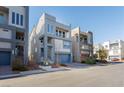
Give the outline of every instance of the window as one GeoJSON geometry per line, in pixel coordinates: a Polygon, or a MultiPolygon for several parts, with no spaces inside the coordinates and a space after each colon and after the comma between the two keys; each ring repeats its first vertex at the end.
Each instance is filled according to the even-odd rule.
{"type": "Polygon", "coordinates": [[[48,24],[47,26],[49,34],[50,33],[54,32],[53,31],[53,25],[48,24]]]}
{"type": "Polygon", "coordinates": [[[63,38],[65,38],[65,32],[63,32],[63,38]]]}
{"type": "Polygon", "coordinates": [[[70,42],[68,41],[63,41],[63,48],[68,48],[66,49],[70,48],[70,42]]]}
{"type": "Polygon", "coordinates": [[[58,30],[56,30],[56,36],[58,36],[58,30]]]}
{"type": "Polygon", "coordinates": [[[50,28],[48,23],[47,28],[48,28],[48,32],[50,32],[50,28]]]}
{"type": "Polygon", "coordinates": [[[23,15],[20,15],[20,25],[23,26],[23,15]]]}
{"type": "Polygon", "coordinates": [[[19,14],[17,12],[16,17],[16,24],[19,25],[19,14]]]}
{"type": "Polygon", "coordinates": [[[115,55],[119,53],[118,50],[113,50],[113,54],[115,54],[115,55]]]}
{"type": "Polygon", "coordinates": [[[87,44],[87,38],[84,38],[84,43],[87,44]]]}
{"type": "Polygon", "coordinates": [[[61,31],[59,31],[59,37],[61,37],[61,31]]]}
{"type": "Polygon", "coordinates": [[[41,48],[41,57],[44,57],[44,48],[41,48]]]}
{"type": "Polygon", "coordinates": [[[15,12],[12,12],[12,24],[15,24],[15,12]]]}

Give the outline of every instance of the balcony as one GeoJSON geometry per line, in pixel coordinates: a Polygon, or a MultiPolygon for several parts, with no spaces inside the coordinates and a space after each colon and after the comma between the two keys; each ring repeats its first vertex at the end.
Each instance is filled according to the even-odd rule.
{"type": "Polygon", "coordinates": [[[0,15],[0,24],[7,24],[7,19],[4,17],[0,15]]]}
{"type": "Polygon", "coordinates": [[[0,24],[8,24],[8,8],[2,7],[0,5],[0,24]]]}
{"type": "Polygon", "coordinates": [[[16,32],[16,40],[20,41],[24,41],[24,33],[22,32],[16,32]]]}
{"type": "Polygon", "coordinates": [[[53,45],[53,38],[52,37],[48,37],[47,39],[47,43],[51,45],[52,43],[53,45]]]}

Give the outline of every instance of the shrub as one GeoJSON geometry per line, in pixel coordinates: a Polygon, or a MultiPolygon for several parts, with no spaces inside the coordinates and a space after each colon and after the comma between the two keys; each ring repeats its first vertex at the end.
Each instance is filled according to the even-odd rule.
{"type": "Polygon", "coordinates": [[[91,58],[87,58],[85,62],[87,64],[96,64],[96,62],[95,58],[89,57],[91,58]]]}
{"type": "Polygon", "coordinates": [[[81,63],[85,63],[84,59],[83,61],[82,59],[81,63]]]}
{"type": "Polygon", "coordinates": [[[27,66],[24,65],[22,59],[17,57],[17,58],[14,59],[12,63],[12,70],[15,71],[27,71],[28,70],[27,66]]]}
{"type": "Polygon", "coordinates": [[[60,64],[52,64],[52,66],[51,64],[52,68],[59,68],[60,66],[60,64]]]}
{"type": "Polygon", "coordinates": [[[66,64],[62,64],[61,62],[60,66],[68,67],[67,66],[66,64]]]}
{"type": "Polygon", "coordinates": [[[39,65],[34,61],[32,60],[28,62],[28,69],[31,70],[38,69],[39,67],[38,68],[39,65]]]}

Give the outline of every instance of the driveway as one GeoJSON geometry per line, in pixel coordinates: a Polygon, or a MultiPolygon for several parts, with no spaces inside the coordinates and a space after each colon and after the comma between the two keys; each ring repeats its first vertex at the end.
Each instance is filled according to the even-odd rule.
{"type": "Polygon", "coordinates": [[[23,87],[25,86],[30,87],[28,86],[41,87],[39,86],[44,87],[124,87],[124,63],[122,64],[111,65],[105,66],[94,66],[89,68],[81,69],[83,68],[68,70],[70,71],[63,71],[48,73],[33,75],[22,77],[8,79],[2,80],[0,80],[0,86],[4,86],[5,87],[10,86],[8,87],[14,86],[12,87],[17,86],[23,87]]]}
{"type": "Polygon", "coordinates": [[[76,69],[87,68],[93,66],[93,65],[84,64],[80,63],[72,63],[68,64],[65,64],[69,66],[68,67],[72,69],[76,69]]]}
{"type": "Polygon", "coordinates": [[[11,67],[12,66],[0,66],[0,75],[12,74],[13,73],[11,67]]]}

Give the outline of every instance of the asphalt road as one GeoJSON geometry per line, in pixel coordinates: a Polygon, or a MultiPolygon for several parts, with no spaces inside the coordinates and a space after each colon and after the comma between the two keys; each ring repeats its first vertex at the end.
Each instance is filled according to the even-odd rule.
{"type": "Polygon", "coordinates": [[[49,73],[38,74],[32,75],[21,77],[8,79],[2,80],[0,80],[0,86],[3,87],[12,87],[10,86],[17,87],[15,86],[23,87],[27,86],[27,87],[31,86],[38,87],[42,86],[43,87],[79,87],[77,86],[82,87],[124,87],[124,63],[120,64],[119,64],[104,66],[94,66],[89,68],[79,69],[73,69],[69,71],[61,71],[49,73]]]}

